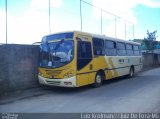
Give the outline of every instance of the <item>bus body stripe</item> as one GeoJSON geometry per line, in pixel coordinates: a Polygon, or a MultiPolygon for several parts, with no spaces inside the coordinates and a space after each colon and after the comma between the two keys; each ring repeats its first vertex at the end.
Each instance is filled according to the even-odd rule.
{"type": "MultiPolygon", "coordinates": [[[[111,68],[107,68],[103,69],[104,71],[107,70],[114,70],[118,69],[127,68],[131,66],[125,66],[123,67],[111,68]]],[[[85,74],[98,72],[98,69],[97,71],[93,71],[82,73],[77,73],[77,75],[80,75],[85,74]]],[[[139,66],[143,64],[138,64],[136,65],[132,65],[135,66],[139,66]]]]}

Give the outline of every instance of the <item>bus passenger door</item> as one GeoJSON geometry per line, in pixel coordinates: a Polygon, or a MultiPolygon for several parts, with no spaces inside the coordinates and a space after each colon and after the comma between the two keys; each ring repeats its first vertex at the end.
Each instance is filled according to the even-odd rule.
{"type": "Polygon", "coordinates": [[[91,65],[92,55],[92,51],[91,42],[87,41],[78,41],[77,46],[77,86],[81,86],[86,85],[90,83],[89,80],[89,75],[92,69],[91,70],[92,66],[91,68],[92,63],[91,65]]]}

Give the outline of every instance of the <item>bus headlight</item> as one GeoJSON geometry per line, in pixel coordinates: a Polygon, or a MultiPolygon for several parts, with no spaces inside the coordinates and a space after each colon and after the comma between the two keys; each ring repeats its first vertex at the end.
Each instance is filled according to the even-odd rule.
{"type": "Polygon", "coordinates": [[[64,78],[68,78],[74,76],[73,72],[66,72],[68,73],[64,74],[64,78]]]}
{"type": "Polygon", "coordinates": [[[40,71],[38,74],[43,77],[43,75],[40,71]]]}

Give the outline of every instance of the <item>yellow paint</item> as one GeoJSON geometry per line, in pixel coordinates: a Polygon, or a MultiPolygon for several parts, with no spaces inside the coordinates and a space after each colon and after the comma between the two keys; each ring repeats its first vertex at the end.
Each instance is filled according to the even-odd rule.
{"type": "Polygon", "coordinates": [[[50,78],[61,79],[66,78],[66,75],[75,76],[76,74],[76,62],[74,58],[72,61],[72,62],[66,65],[59,68],[52,69],[50,68],[39,68],[39,71],[40,75],[46,78],[50,78]]]}
{"type": "MultiPolygon", "coordinates": [[[[109,63],[111,66],[111,68],[116,68],[113,63],[113,59],[112,61],[113,57],[110,57],[109,59],[109,63]]],[[[111,70],[115,73],[111,75],[113,76],[110,78],[114,77],[117,77],[118,76],[118,72],[115,70],[117,69],[113,70],[111,70]]]]}
{"type": "Polygon", "coordinates": [[[83,86],[89,84],[88,78],[89,80],[89,75],[87,74],[79,74],[81,75],[77,75],[77,85],[78,87],[83,86]]]}

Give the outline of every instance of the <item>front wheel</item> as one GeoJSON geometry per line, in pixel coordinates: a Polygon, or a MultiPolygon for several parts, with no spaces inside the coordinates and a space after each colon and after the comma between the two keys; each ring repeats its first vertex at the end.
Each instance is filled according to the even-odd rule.
{"type": "Polygon", "coordinates": [[[95,79],[95,81],[93,85],[95,88],[100,87],[102,85],[103,77],[101,73],[97,73],[95,79]]]}

